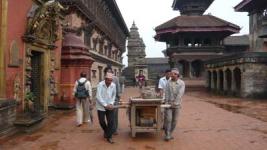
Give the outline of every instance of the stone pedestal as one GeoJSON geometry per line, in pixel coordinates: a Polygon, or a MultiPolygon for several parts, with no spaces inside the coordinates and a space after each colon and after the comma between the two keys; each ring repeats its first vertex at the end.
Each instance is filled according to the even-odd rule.
{"type": "Polygon", "coordinates": [[[91,67],[94,61],[90,56],[88,49],[84,44],[81,38],[74,33],[67,33],[64,37],[64,39],[62,47],[61,68],[61,77],[60,92],[59,97],[55,100],[54,105],[57,108],[61,108],[65,109],[74,108],[75,106],[75,99],[73,95],[73,88],[76,80],[80,78],[80,73],[84,71],[87,75],[87,77],[90,77],[91,67]]]}
{"type": "Polygon", "coordinates": [[[7,135],[13,131],[14,131],[15,128],[13,124],[16,118],[16,102],[15,100],[5,99],[0,99],[0,137],[4,135],[7,135]]]}

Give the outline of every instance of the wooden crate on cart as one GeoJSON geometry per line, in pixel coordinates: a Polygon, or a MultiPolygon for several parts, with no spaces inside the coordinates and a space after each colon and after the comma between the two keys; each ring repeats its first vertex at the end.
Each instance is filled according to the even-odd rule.
{"type": "Polygon", "coordinates": [[[130,98],[130,103],[129,101],[130,107],[130,121],[131,131],[132,137],[135,137],[137,132],[159,132],[161,129],[162,122],[161,113],[161,107],[162,99],[150,99],[134,98],[130,98]]]}

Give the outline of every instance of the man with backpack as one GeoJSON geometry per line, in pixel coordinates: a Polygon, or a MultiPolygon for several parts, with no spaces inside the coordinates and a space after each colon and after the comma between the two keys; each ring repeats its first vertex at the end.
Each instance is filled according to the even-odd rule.
{"type": "Polygon", "coordinates": [[[83,123],[84,122],[90,123],[92,121],[89,115],[89,105],[91,101],[92,93],[92,89],[91,84],[89,80],[87,80],[86,76],[87,76],[85,72],[81,72],[80,77],[75,83],[73,91],[76,99],[76,106],[77,126],[80,127],[83,123]]]}

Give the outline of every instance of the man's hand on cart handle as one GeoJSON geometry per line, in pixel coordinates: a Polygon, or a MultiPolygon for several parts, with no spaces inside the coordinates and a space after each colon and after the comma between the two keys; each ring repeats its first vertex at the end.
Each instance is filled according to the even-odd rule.
{"type": "Polygon", "coordinates": [[[108,104],[105,108],[105,109],[110,110],[111,110],[115,107],[111,104],[108,104]]]}

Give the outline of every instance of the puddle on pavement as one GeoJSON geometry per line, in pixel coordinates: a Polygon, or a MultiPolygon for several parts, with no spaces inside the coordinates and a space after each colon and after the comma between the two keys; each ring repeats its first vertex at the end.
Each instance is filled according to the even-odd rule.
{"type": "Polygon", "coordinates": [[[57,150],[58,148],[59,141],[51,141],[53,142],[49,142],[44,145],[40,146],[40,149],[43,150],[57,150]]]}
{"type": "Polygon", "coordinates": [[[230,111],[236,113],[241,113],[241,110],[239,110],[245,107],[240,106],[225,104],[223,104],[209,101],[208,102],[213,104],[220,108],[230,111]]]}
{"type": "Polygon", "coordinates": [[[89,130],[91,129],[87,130],[81,130],[81,133],[92,133],[97,131],[95,130],[91,130],[93,129],[89,130]]]}
{"type": "Polygon", "coordinates": [[[266,130],[255,128],[251,129],[249,130],[251,130],[259,132],[265,134],[267,134],[267,130],[266,130]]]}
{"type": "Polygon", "coordinates": [[[145,149],[150,150],[155,150],[156,148],[152,146],[146,145],[145,144],[145,149]]]}

